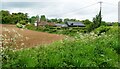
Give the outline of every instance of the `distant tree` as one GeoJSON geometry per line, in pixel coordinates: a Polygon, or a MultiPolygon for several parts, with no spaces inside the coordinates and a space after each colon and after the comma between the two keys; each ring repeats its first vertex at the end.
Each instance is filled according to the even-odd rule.
{"type": "Polygon", "coordinates": [[[101,25],[103,26],[107,26],[107,23],[105,21],[101,21],[101,25]]]}
{"type": "Polygon", "coordinates": [[[114,26],[119,26],[119,23],[118,22],[114,22],[113,25],[114,26]]]}
{"type": "Polygon", "coordinates": [[[90,32],[95,29],[101,26],[102,24],[102,23],[101,10],[100,11],[98,15],[95,15],[97,16],[93,18],[93,22],[90,22],[90,24],[89,24],[89,21],[87,20],[83,23],[88,24],[90,25],[88,25],[87,24],[87,28],[88,32],[90,32]]]}
{"type": "Polygon", "coordinates": [[[46,21],[46,19],[45,15],[41,15],[40,21],[46,21]]]}
{"type": "Polygon", "coordinates": [[[47,19],[47,22],[53,22],[49,19],[47,19]]]}
{"type": "Polygon", "coordinates": [[[12,22],[12,19],[10,14],[9,11],[1,10],[0,12],[2,20],[3,25],[4,24],[8,24],[12,22]]]}
{"type": "Polygon", "coordinates": [[[19,23],[23,25],[27,24],[28,23],[24,20],[21,20],[19,23]]]}
{"type": "Polygon", "coordinates": [[[90,20],[86,19],[87,20],[82,20],[82,22],[86,25],[90,25],[92,22],[90,20]]]}
{"type": "Polygon", "coordinates": [[[36,23],[34,22],[38,19],[37,18],[36,16],[31,16],[33,17],[29,18],[29,22],[33,24],[34,23],[36,23]]]}
{"type": "Polygon", "coordinates": [[[18,13],[12,13],[11,17],[12,15],[12,23],[16,24],[17,23],[23,20],[28,21],[28,14],[26,12],[25,14],[20,12],[18,13]]]}
{"type": "Polygon", "coordinates": [[[93,19],[94,27],[93,25],[94,29],[100,27],[101,25],[102,18],[101,15],[101,9],[98,15],[97,14],[95,18],[93,18],[93,19]]]}
{"type": "Polygon", "coordinates": [[[71,20],[69,18],[65,18],[64,21],[64,22],[69,21],[71,20]]]}
{"type": "Polygon", "coordinates": [[[58,19],[57,22],[58,23],[62,23],[62,19],[58,19]]]}
{"type": "Polygon", "coordinates": [[[78,21],[75,19],[70,19],[70,21],[78,21]]]}
{"type": "Polygon", "coordinates": [[[57,18],[53,19],[51,19],[51,21],[57,23],[57,18]]]}

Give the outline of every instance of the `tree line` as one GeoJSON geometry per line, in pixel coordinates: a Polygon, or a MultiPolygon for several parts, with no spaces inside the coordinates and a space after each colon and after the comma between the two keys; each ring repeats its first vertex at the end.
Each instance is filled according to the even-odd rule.
{"type": "MultiPolygon", "coordinates": [[[[11,13],[10,15],[10,12],[6,10],[1,10],[0,12],[1,16],[0,14],[1,20],[1,22],[0,23],[5,24],[16,24],[20,22],[23,23],[23,22],[28,23],[28,22],[33,24],[34,22],[38,20],[39,16],[38,15],[36,16],[29,17],[27,13],[17,12],[19,13],[11,13]]],[[[69,21],[67,20],[74,21],[78,21],[80,20],[72,19],[67,19],[69,18],[63,19],[65,20],[58,18],[60,19],[54,18],[56,19],[48,19],[44,16],[46,15],[41,15],[40,20],[40,21],[44,21],[58,23],[63,23],[65,21],[69,21]]]]}
{"type": "MultiPolygon", "coordinates": [[[[28,23],[28,22],[33,24],[34,22],[38,20],[38,18],[41,20],[39,21],[44,21],[56,23],[63,23],[67,21],[79,21],[81,20],[73,19],[66,18],[64,19],[58,18],[50,19],[46,18],[46,16],[45,15],[41,15],[40,19],[39,16],[38,15],[30,17],[29,17],[27,13],[17,12],[19,13],[11,13],[10,15],[10,12],[6,10],[1,10],[0,12],[1,16],[0,14],[2,22],[0,23],[5,24],[15,24],[19,22],[24,22],[28,23]]],[[[89,19],[85,20],[88,21],[88,20],[89,19]]],[[[85,21],[84,20],[84,22],[85,22],[85,21]]]]}
{"type": "Polygon", "coordinates": [[[46,18],[46,16],[45,15],[41,15],[39,18],[39,15],[34,16],[30,17],[29,17],[27,13],[17,12],[19,13],[10,13],[9,11],[5,10],[1,10],[0,13],[0,23],[5,24],[18,24],[16,23],[25,24],[23,25],[30,23],[30,24],[34,24],[36,22],[34,21],[40,20],[41,21],[45,21],[49,23],[61,23],[62,24],[66,22],[67,21],[78,21],[84,23],[86,27],[87,27],[89,31],[94,30],[96,28],[100,27],[102,25],[106,25],[108,24],[104,21],[102,21],[102,18],[100,14],[101,14],[101,10],[98,15],[95,15],[97,16],[93,18],[93,21],[88,20],[90,19],[83,20],[79,21],[81,20],[73,19],[66,18],[64,19],[59,18],[57,19],[58,18],[50,19],[46,18]]]}

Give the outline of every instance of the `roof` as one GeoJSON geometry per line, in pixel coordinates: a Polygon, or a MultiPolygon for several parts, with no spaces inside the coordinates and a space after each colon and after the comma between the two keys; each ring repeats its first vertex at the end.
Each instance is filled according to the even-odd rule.
{"type": "Polygon", "coordinates": [[[62,27],[68,27],[67,24],[55,24],[55,26],[62,27]]]}
{"type": "Polygon", "coordinates": [[[76,27],[77,26],[84,27],[85,25],[81,22],[69,21],[68,21],[65,23],[69,26],[73,26],[76,27]]]}

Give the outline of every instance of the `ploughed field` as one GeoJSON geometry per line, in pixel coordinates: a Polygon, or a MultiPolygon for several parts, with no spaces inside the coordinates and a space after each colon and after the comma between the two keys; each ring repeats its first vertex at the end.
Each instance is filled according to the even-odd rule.
{"type": "Polygon", "coordinates": [[[56,41],[61,40],[65,37],[63,35],[51,34],[43,32],[39,32],[25,29],[18,28],[14,25],[2,24],[0,24],[0,34],[1,36],[0,37],[4,37],[2,39],[2,46],[11,46],[13,48],[20,49],[21,48],[25,48],[34,47],[38,45],[48,44],[53,42],[56,41]]]}

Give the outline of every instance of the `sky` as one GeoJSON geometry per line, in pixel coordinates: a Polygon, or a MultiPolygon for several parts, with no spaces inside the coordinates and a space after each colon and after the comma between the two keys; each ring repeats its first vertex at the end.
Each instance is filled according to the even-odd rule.
{"type": "Polygon", "coordinates": [[[43,15],[47,15],[45,16],[50,19],[53,18],[62,18],[62,19],[66,18],[70,18],[82,20],[88,19],[91,20],[99,13],[100,7],[99,9],[100,5],[98,2],[102,1],[103,2],[102,5],[102,13],[103,21],[112,22],[118,22],[118,3],[120,0],[1,0],[0,5],[1,10],[7,10],[11,12],[9,13],[15,13],[19,12],[28,13],[28,15],[29,17],[39,15],[39,16],[43,15]]]}

